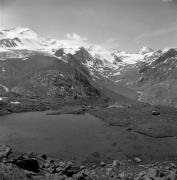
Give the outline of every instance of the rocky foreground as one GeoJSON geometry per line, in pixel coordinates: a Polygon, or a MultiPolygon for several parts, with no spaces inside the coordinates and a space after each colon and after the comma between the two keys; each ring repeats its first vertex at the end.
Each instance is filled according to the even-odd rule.
{"type": "Polygon", "coordinates": [[[18,153],[12,150],[9,146],[1,145],[0,148],[0,180],[26,180],[30,179],[43,180],[91,180],[93,179],[98,180],[125,179],[148,180],[175,180],[177,177],[177,167],[176,162],[169,161],[160,163],[158,162],[147,164],[143,164],[143,162],[140,158],[136,158],[136,157],[132,160],[129,159],[124,161],[115,160],[111,163],[100,162],[99,164],[81,165],[75,164],[69,161],[63,161],[56,159],[55,160],[48,158],[45,154],[41,155],[37,155],[32,153],[18,153]]]}

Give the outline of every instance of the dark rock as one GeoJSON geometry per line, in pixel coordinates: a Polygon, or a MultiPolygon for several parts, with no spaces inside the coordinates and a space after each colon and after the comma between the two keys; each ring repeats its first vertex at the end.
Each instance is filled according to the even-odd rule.
{"type": "Polygon", "coordinates": [[[78,173],[74,175],[74,179],[81,180],[91,180],[91,178],[89,178],[86,174],[81,171],[81,172],[78,173]]]}
{"type": "Polygon", "coordinates": [[[160,115],[160,112],[156,111],[152,111],[152,115],[156,115],[154,116],[160,115]]]}
{"type": "Polygon", "coordinates": [[[39,164],[37,160],[33,159],[25,159],[23,160],[18,160],[14,163],[19,167],[22,168],[22,169],[34,172],[39,172],[39,164]]]}
{"type": "Polygon", "coordinates": [[[133,128],[129,127],[128,126],[127,131],[131,131],[132,129],[133,128]]]}
{"type": "Polygon", "coordinates": [[[55,55],[59,57],[63,56],[64,52],[64,50],[62,48],[58,50],[55,52],[55,55]]]}
{"type": "Polygon", "coordinates": [[[54,163],[54,160],[50,160],[50,163],[54,163]]]}
{"type": "Polygon", "coordinates": [[[41,156],[45,161],[47,158],[46,154],[42,154],[41,156]]]}
{"type": "Polygon", "coordinates": [[[100,164],[101,166],[105,166],[106,165],[105,162],[101,162],[100,164]]]}
{"type": "Polygon", "coordinates": [[[67,168],[61,173],[69,177],[71,177],[75,174],[76,174],[80,171],[80,167],[69,167],[67,168]]]}

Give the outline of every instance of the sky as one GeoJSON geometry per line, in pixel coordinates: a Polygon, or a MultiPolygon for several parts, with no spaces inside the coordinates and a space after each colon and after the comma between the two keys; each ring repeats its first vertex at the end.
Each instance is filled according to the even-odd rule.
{"type": "Polygon", "coordinates": [[[0,0],[0,29],[9,28],[16,26],[26,27],[30,28],[39,34],[45,36],[58,39],[65,39],[65,38],[82,40],[102,45],[104,47],[112,50],[117,49],[125,50],[131,52],[136,52],[143,46],[147,46],[152,48],[155,50],[162,49],[166,47],[177,47],[177,0],[0,0]]]}

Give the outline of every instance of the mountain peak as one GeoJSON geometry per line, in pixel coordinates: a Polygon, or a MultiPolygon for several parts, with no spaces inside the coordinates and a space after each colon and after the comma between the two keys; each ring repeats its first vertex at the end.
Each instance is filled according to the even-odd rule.
{"type": "Polygon", "coordinates": [[[153,49],[150,48],[146,46],[144,46],[138,51],[138,55],[139,54],[143,55],[148,53],[153,52],[153,49]]]}
{"type": "Polygon", "coordinates": [[[17,38],[21,37],[19,38],[28,38],[26,39],[30,38],[28,39],[33,38],[37,38],[37,34],[32,30],[29,28],[24,28],[20,26],[16,26],[11,28],[5,29],[1,29],[0,32],[0,36],[1,40],[3,38],[8,38],[10,39],[17,38]]]}

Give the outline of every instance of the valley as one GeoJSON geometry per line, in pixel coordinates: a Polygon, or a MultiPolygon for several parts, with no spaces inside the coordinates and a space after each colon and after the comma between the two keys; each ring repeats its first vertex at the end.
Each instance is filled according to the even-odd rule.
{"type": "MultiPolygon", "coordinates": [[[[88,171],[89,177],[92,169],[98,175],[102,176],[101,168],[105,171],[112,166],[111,163],[117,160],[121,163],[125,161],[126,168],[130,168],[138,174],[140,169],[136,169],[139,164],[144,167],[149,163],[148,168],[153,165],[153,162],[158,162],[157,168],[161,170],[160,164],[165,162],[176,163],[177,153],[177,123],[176,119],[177,115],[176,80],[177,73],[176,69],[177,65],[177,48],[169,48],[162,50],[154,51],[150,48],[144,47],[134,54],[119,50],[110,51],[98,45],[86,42],[82,42],[77,40],[56,40],[43,37],[28,28],[18,27],[0,31],[0,140],[1,144],[6,144],[16,150],[9,156],[2,156],[2,165],[10,171],[20,167],[24,170],[30,170],[22,167],[10,159],[17,159],[18,162],[23,153],[25,154],[22,160],[37,159],[41,164],[40,154],[46,153],[48,157],[65,161],[64,170],[60,170],[68,177],[80,173],[81,169],[71,175],[67,174],[68,167],[67,163],[71,161],[75,164],[83,164],[88,171]],[[5,165],[8,160],[12,166],[18,165],[11,169],[5,165]],[[39,155],[34,156],[24,153],[29,151],[39,155]]],[[[33,173],[29,176],[34,178],[42,173],[42,179],[47,173],[54,177],[55,174],[61,176],[60,171],[51,171],[48,168],[55,169],[50,162],[47,169],[44,163],[48,160],[44,159],[39,174],[32,174],[35,172],[27,172],[27,174],[33,173]]],[[[116,179],[121,172],[116,175],[113,169],[103,179],[112,179],[111,175],[116,179]]],[[[6,146],[2,146],[2,153],[0,147],[0,155],[6,151],[6,146]]],[[[167,174],[177,167],[174,163],[175,167],[170,169],[167,174]]]]}

